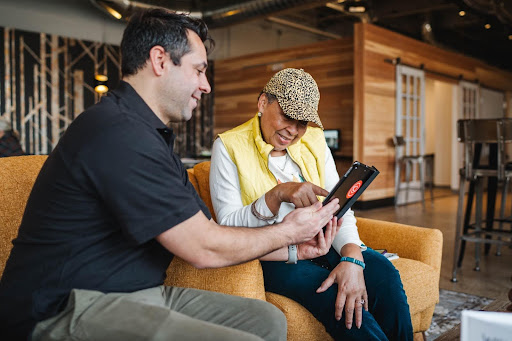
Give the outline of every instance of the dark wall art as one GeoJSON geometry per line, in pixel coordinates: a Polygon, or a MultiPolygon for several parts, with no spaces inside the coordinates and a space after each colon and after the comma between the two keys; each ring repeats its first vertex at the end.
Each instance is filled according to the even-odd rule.
{"type": "MultiPolygon", "coordinates": [[[[105,85],[112,89],[116,87],[121,79],[120,66],[121,57],[119,47],[98,42],[86,41],[49,34],[28,32],[20,30],[0,27],[0,43],[3,47],[3,52],[0,56],[1,67],[0,72],[0,115],[8,120],[19,134],[22,147],[27,154],[49,154],[69,125],[83,110],[97,102],[103,94],[94,90],[97,85],[105,85]],[[108,80],[97,81],[102,76],[106,76],[108,80]]],[[[173,124],[172,127],[179,136],[176,142],[175,148],[179,155],[193,157],[210,149],[212,141],[212,127],[213,95],[206,95],[203,99],[189,122],[173,124]]]]}

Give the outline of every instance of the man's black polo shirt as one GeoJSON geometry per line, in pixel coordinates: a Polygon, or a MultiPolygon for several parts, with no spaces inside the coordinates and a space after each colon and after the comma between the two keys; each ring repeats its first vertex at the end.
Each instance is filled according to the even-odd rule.
{"type": "Polygon", "coordinates": [[[129,84],[122,81],[120,87],[75,119],[43,166],[29,198],[20,229],[0,283],[0,335],[26,339],[36,322],[54,316],[65,304],[71,288],[96,290],[104,292],[131,292],[161,285],[173,255],[155,240],[156,236],[191,217],[201,210],[210,218],[208,210],[188,180],[187,173],[178,157],[173,151],[174,135],[158,118],[129,84]]]}

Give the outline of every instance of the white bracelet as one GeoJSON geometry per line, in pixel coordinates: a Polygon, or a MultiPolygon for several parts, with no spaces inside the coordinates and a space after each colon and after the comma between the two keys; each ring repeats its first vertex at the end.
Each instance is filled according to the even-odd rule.
{"type": "Polygon", "coordinates": [[[255,205],[257,200],[251,204],[251,213],[257,218],[264,221],[268,221],[276,219],[278,215],[278,213],[273,216],[269,217],[264,216],[259,213],[256,209],[255,205]]]}
{"type": "Polygon", "coordinates": [[[286,263],[287,264],[297,264],[298,257],[297,250],[297,245],[289,245],[288,248],[288,259],[286,263]]]}

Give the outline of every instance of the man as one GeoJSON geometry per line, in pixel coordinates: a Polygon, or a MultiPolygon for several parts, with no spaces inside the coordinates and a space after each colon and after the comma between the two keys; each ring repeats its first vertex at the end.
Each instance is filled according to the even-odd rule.
{"type": "Polygon", "coordinates": [[[186,171],[173,150],[174,135],[166,124],[189,119],[202,93],[211,92],[205,73],[207,61],[204,43],[208,38],[204,22],[159,9],[137,13],[125,29],[121,44],[123,81],[119,88],[79,116],[71,125],[43,166],[29,198],[24,216],[0,285],[0,334],[8,339],[57,340],[285,340],[286,322],[283,315],[273,306],[264,302],[197,290],[162,286],[166,269],[174,254],[200,268],[220,267],[248,261],[290,244],[297,244],[314,238],[330,220],[338,206],[337,201],[325,206],[315,205],[292,213],[283,223],[260,229],[244,229],[219,226],[210,219],[210,214],[188,180],[186,171]]]}
{"type": "Polygon", "coordinates": [[[24,153],[16,133],[12,130],[11,125],[4,117],[0,117],[0,157],[17,156],[24,155],[24,153]]]}

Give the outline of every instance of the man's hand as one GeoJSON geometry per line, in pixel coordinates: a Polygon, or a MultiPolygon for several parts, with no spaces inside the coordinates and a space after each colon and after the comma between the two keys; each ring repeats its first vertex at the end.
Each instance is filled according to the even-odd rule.
{"type": "Polygon", "coordinates": [[[288,244],[300,244],[314,238],[320,231],[323,227],[327,225],[332,218],[334,213],[339,209],[339,200],[336,198],[324,206],[318,201],[313,205],[308,207],[296,209],[287,215],[281,224],[286,234],[290,239],[288,244]]]}
{"type": "Polygon", "coordinates": [[[317,257],[322,256],[328,253],[334,239],[341,226],[342,220],[343,219],[339,219],[339,221],[335,215],[328,223],[325,230],[321,229],[319,233],[312,239],[304,243],[298,245],[298,259],[301,260],[317,258],[317,257]]]}
{"type": "Polygon", "coordinates": [[[326,196],[330,193],[324,189],[309,182],[304,182],[300,183],[296,182],[285,182],[277,185],[268,192],[266,193],[265,198],[266,203],[270,210],[275,214],[277,213],[282,202],[286,202],[293,203],[296,208],[308,207],[319,201],[318,200],[317,195],[322,196],[326,196]]]}
{"type": "Polygon", "coordinates": [[[347,329],[351,329],[355,315],[355,325],[359,329],[362,323],[362,309],[368,310],[368,298],[363,273],[363,268],[356,264],[348,262],[341,262],[335,267],[326,279],[317,290],[317,293],[325,292],[334,283],[338,283],[338,292],[335,304],[335,319],[340,320],[342,316],[343,310],[345,310],[345,324],[347,329]],[[364,303],[360,304],[363,299],[364,303]]]}

